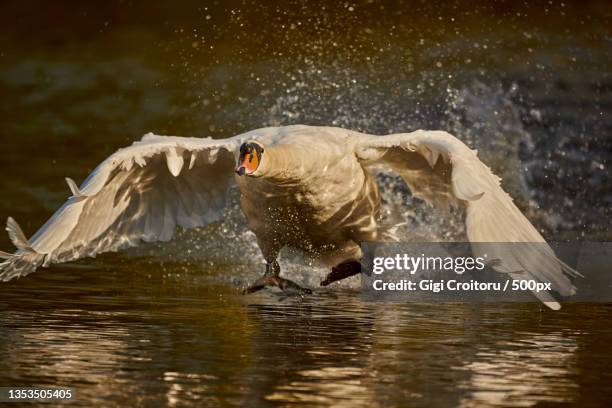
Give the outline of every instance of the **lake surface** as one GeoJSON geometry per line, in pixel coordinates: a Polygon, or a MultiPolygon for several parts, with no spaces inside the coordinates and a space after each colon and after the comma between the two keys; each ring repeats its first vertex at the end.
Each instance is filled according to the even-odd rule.
{"type": "MultiPolygon", "coordinates": [[[[81,181],[107,155],[147,133],[224,137],[263,126],[299,123],[342,126],[375,134],[425,128],[447,129],[478,150],[481,158],[503,177],[503,185],[547,239],[559,241],[612,241],[610,159],[612,155],[612,20],[608,3],[590,1],[517,5],[512,2],[429,3],[415,2],[262,5],[244,1],[180,3],[111,1],[93,3],[4,1],[0,7],[0,192],[0,220],[13,215],[30,236],[70,194],[63,177],[81,181]]],[[[197,231],[180,233],[170,244],[155,244],[46,269],[0,286],[0,386],[74,386],[77,406],[232,406],[310,405],[331,406],[601,406],[612,402],[612,303],[567,303],[556,313],[536,303],[487,304],[371,302],[361,296],[358,278],[304,297],[288,297],[272,290],[245,297],[239,291],[264,270],[253,234],[246,230],[234,192],[224,222],[197,231]]],[[[384,211],[400,211],[407,223],[400,233],[407,240],[463,240],[461,222],[432,211],[392,177],[384,180],[384,211]]],[[[283,254],[281,265],[286,276],[314,288],[326,271],[306,264],[291,254],[283,254]]],[[[11,250],[10,240],[2,233],[0,249],[11,250]]]]}
{"type": "MultiPolygon", "coordinates": [[[[143,260],[110,267],[99,266],[91,270],[58,268],[3,287],[0,341],[0,383],[18,385],[52,384],[75,387],[78,404],[85,406],[119,404],[187,406],[216,405],[262,406],[304,402],[338,406],[530,406],[554,403],[572,403],[582,406],[610,400],[612,379],[610,353],[612,305],[569,304],[556,313],[535,304],[478,305],[446,304],[403,304],[362,301],[358,292],[347,289],[322,291],[305,298],[285,298],[275,293],[263,293],[243,298],[236,290],[196,271],[184,272],[174,266],[159,267],[143,260]]],[[[105,264],[113,264],[117,259],[105,259],[105,264]]]]}

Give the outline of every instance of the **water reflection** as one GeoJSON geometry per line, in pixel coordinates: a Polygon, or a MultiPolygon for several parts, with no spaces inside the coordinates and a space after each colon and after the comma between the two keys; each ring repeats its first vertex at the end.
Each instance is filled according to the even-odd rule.
{"type": "Polygon", "coordinates": [[[461,407],[484,406],[507,406],[526,407],[533,406],[541,402],[572,402],[577,398],[578,386],[571,379],[576,373],[576,353],[578,346],[573,339],[565,337],[562,332],[540,333],[517,333],[516,340],[501,340],[492,345],[480,346],[473,361],[457,369],[470,371],[470,378],[459,386],[471,392],[460,401],[461,407]]]}
{"type": "Polygon", "coordinates": [[[80,406],[105,405],[112,401],[118,404],[137,399],[139,403],[178,406],[233,404],[254,406],[305,402],[338,406],[532,406],[542,403],[562,403],[598,400],[606,396],[612,375],[603,368],[609,361],[608,346],[612,331],[605,324],[612,316],[612,308],[602,305],[568,305],[560,312],[552,312],[534,304],[483,305],[390,303],[364,301],[355,289],[324,290],[305,298],[285,297],[279,293],[264,292],[248,297],[239,296],[237,288],[218,282],[214,275],[206,278],[179,265],[168,264],[156,271],[137,259],[111,271],[52,268],[49,274],[9,283],[0,300],[0,384],[27,385],[53,384],[76,387],[80,406]],[[579,390],[587,384],[591,392],[585,395],[579,390]],[[81,285],[87,276],[90,284],[81,285]],[[36,292],[44,284],[45,292],[36,292]]]}
{"type": "Polygon", "coordinates": [[[372,391],[365,380],[369,375],[365,362],[372,343],[371,335],[374,317],[369,306],[360,302],[355,296],[345,296],[329,293],[323,293],[310,300],[286,299],[282,303],[270,304],[268,296],[259,298],[265,303],[249,303],[251,314],[259,329],[254,339],[253,364],[246,375],[256,381],[248,397],[258,400],[293,402],[308,401],[349,405],[373,399],[372,391]],[[275,367],[279,375],[272,377],[266,374],[270,367],[275,367]]]}
{"type": "Polygon", "coordinates": [[[577,342],[562,331],[549,331],[533,320],[534,315],[542,317],[537,305],[511,305],[506,308],[488,306],[468,307],[459,304],[431,305],[408,305],[363,303],[352,292],[344,292],[336,299],[318,298],[315,306],[307,300],[295,304],[249,305],[257,312],[254,318],[261,329],[257,336],[256,363],[248,369],[246,376],[254,379],[248,398],[284,402],[316,401],[323,403],[354,405],[393,405],[401,401],[411,401],[414,405],[497,406],[532,406],[540,402],[573,402],[577,396],[576,363],[577,342]],[[273,376],[265,375],[270,366],[279,372],[273,376]],[[535,333],[521,328],[536,329],[535,333]]]}

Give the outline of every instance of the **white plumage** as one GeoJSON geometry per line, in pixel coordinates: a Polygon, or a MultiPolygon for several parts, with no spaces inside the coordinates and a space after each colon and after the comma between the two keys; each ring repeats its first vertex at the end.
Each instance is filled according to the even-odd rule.
{"type": "MultiPolygon", "coordinates": [[[[485,250],[479,243],[496,242],[538,243],[542,245],[511,247],[516,249],[494,255],[503,262],[496,269],[524,279],[528,276],[541,281],[552,282],[555,290],[563,296],[571,295],[575,290],[569,278],[578,274],[558,259],[542,237],[500,187],[499,180],[477,157],[476,153],[450,134],[440,131],[422,131],[384,136],[373,136],[338,128],[299,126],[260,129],[230,138],[221,140],[145,135],[140,142],[119,150],[100,164],[79,187],[70,179],[66,179],[73,196],[28,240],[12,217],[7,221],[7,231],[17,250],[14,254],[0,253],[5,260],[0,265],[0,280],[5,281],[33,272],[36,268],[58,262],[63,262],[135,245],[142,241],[168,241],[177,227],[192,228],[206,225],[221,219],[228,189],[236,180],[241,191],[241,204],[266,260],[274,263],[281,247],[291,246],[304,250],[331,266],[361,257],[360,241],[381,239],[381,231],[376,222],[381,198],[370,170],[382,167],[399,173],[414,193],[435,205],[465,207],[467,235],[476,254],[485,250]],[[255,141],[265,147],[259,168],[249,177],[234,176],[234,165],[238,149],[246,141],[255,141]]],[[[556,309],[560,307],[550,293],[535,294],[550,307],[556,309]]]]}

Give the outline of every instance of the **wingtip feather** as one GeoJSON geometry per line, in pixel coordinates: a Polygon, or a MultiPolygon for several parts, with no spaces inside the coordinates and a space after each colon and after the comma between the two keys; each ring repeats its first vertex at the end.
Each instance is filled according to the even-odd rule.
{"type": "Polygon", "coordinates": [[[71,178],[67,177],[66,176],[65,180],[67,183],[71,192],[74,197],[80,197],[84,195],[82,193],[76,184],[71,178]]]}
{"type": "Polygon", "coordinates": [[[34,251],[26,238],[24,233],[19,225],[12,217],[8,217],[6,226],[6,230],[12,243],[19,249],[30,251],[34,251]]]}
{"type": "Polygon", "coordinates": [[[551,309],[556,311],[561,309],[561,304],[555,301],[547,301],[542,303],[551,309]]]}
{"type": "Polygon", "coordinates": [[[179,175],[182,169],[184,162],[183,156],[174,148],[169,148],[171,149],[166,150],[166,158],[167,166],[171,174],[175,177],[179,175]]]}

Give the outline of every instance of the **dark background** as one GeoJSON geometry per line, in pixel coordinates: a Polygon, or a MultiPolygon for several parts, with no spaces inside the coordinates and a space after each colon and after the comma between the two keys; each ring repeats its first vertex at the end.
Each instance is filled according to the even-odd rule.
{"type": "Polygon", "coordinates": [[[82,180],[94,165],[120,146],[131,143],[149,130],[161,134],[224,137],[262,126],[298,123],[336,125],[376,133],[386,133],[424,128],[449,130],[482,152],[481,157],[506,179],[506,186],[526,212],[534,209],[532,217],[548,238],[609,238],[610,176],[612,81],[610,74],[611,33],[610,8],[606,1],[554,2],[477,1],[465,2],[288,2],[282,4],[240,1],[218,2],[107,1],[103,2],[41,1],[4,1],[0,7],[0,147],[4,153],[0,166],[6,176],[0,182],[4,197],[0,205],[0,217],[14,215],[30,234],[65,197],[64,176],[82,180]],[[56,199],[33,194],[31,190],[43,188],[56,199]],[[47,199],[46,211],[39,207],[47,199]]]}

